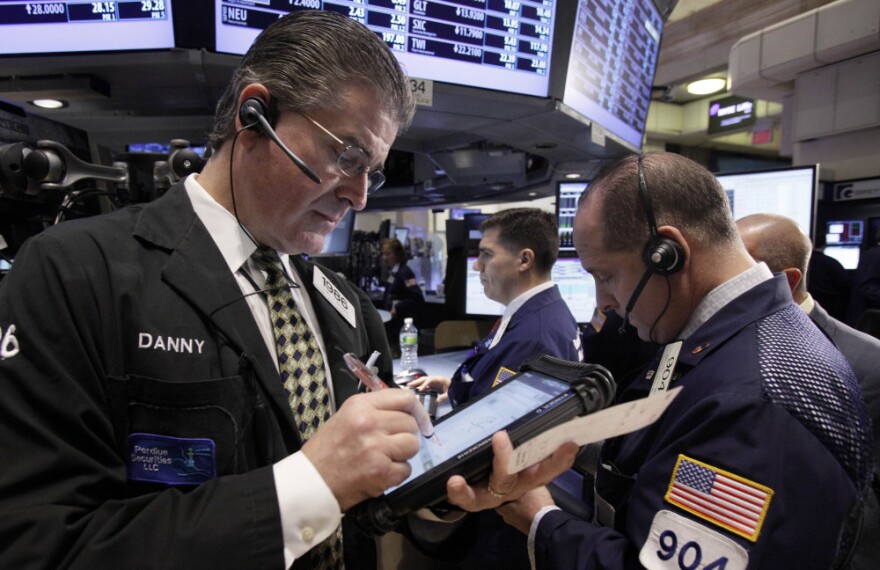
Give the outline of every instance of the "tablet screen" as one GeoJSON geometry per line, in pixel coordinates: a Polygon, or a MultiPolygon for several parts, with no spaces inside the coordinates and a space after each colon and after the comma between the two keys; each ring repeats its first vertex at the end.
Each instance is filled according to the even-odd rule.
{"type": "Polygon", "coordinates": [[[482,397],[444,417],[435,425],[435,437],[431,439],[422,438],[419,452],[409,460],[412,470],[411,476],[398,486],[387,490],[386,495],[410,482],[446,461],[471,451],[471,447],[490,438],[495,432],[509,427],[525,416],[549,403],[557,403],[566,399],[557,397],[571,391],[568,383],[530,371],[509,380],[499,388],[492,390],[482,397]]]}

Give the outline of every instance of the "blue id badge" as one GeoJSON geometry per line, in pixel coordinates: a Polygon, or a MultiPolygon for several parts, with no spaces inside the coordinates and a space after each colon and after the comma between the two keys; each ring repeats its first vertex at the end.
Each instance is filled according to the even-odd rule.
{"type": "Polygon", "coordinates": [[[181,438],[145,433],[129,434],[127,441],[128,456],[127,460],[128,480],[169,485],[193,485],[202,483],[216,477],[216,465],[215,444],[213,440],[205,438],[181,438]]]}

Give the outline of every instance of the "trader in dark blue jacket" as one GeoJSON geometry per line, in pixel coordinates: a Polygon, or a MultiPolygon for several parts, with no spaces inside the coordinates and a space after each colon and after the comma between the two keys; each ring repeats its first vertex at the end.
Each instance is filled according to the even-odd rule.
{"type": "Polygon", "coordinates": [[[547,354],[568,360],[580,360],[582,356],[581,340],[577,323],[557,287],[549,278],[558,254],[557,224],[553,215],[535,208],[517,208],[500,211],[482,222],[478,258],[474,265],[488,298],[505,306],[504,311],[487,338],[481,340],[456,371],[451,379],[429,376],[414,381],[408,386],[424,389],[432,388],[447,393],[453,406],[457,406],[484,393],[518,371],[521,364],[534,355],[547,354]]]}
{"type": "MultiPolygon", "coordinates": [[[[758,261],[764,261],[774,273],[784,273],[788,281],[794,300],[839,349],[852,367],[861,388],[863,397],[872,423],[875,449],[875,491],[878,484],[877,477],[880,473],[877,452],[880,441],[880,340],[855,329],[832,317],[808,292],[808,278],[812,277],[811,241],[794,221],[784,216],[764,213],[746,216],[735,221],[740,235],[751,256],[758,261]]],[[[873,570],[880,559],[880,507],[875,493],[869,497],[860,539],[849,570],[873,570]]]]}
{"type": "Polygon", "coordinates": [[[447,484],[450,501],[472,510],[510,501],[499,510],[506,521],[530,536],[536,568],[830,568],[843,565],[854,544],[872,470],[872,436],[857,381],[845,358],[792,300],[787,281],[750,257],[738,236],[725,191],[708,171],[686,158],[667,152],[624,158],[592,183],[580,201],[574,227],[574,242],[583,265],[595,278],[600,308],[617,311],[633,323],[642,339],[665,344],[672,354],[678,345],[677,364],[664,357],[661,371],[658,362],[619,391],[619,402],[646,397],[653,390],[682,387],[662,417],[646,428],[607,440],[601,451],[589,521],[559,510],[543,487],[522,495],[518,481],[504,469],[511,451],[502,435],[496,436],[494,469],[486,482],[470,486],[455,478],[447,484]]]}
{"type": "MultiPolygon", "coordinates": [[[[454,374],[452,379],[433,376],[414,380],[409,386],[425,389],[432,387],[448,393],[453,406],[458,406],[485,393],[517,372],[523,362],[533,356],[547,354],[567,360],[578,361],[582,358],[579,330],[576,321],[555,284],[550,281],[551,269],[558,255],[558,237],[556,220],[552,214],[533,208],[515,208],[496,213],[481,224],[482,235],[479,246],[479,256],[473,268],[478,271],[487,297],[506,306],[504,312],[488,337],[480,341],[454,374]]],[[[503,524],[495,512],[487,512],[471,518],[459,535],[469,535],[475,543],[459,564],[463,568],[503,567],[509,570],[528,567],[525,537],[503,524]]],[[[572,489],[579,497],[581,489],[576,483],[572,489]]],[[[454,544],[460,548],[463,542],[449,541],[449,549],[454,544]]]]}

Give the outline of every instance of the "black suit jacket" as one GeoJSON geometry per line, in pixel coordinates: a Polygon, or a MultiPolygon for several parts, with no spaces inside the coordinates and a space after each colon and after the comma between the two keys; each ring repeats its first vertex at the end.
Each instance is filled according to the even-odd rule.
{"type": "MultiPolygon", "coordinates": [[[[0,357],[0,453],[5,465],[0,472],[0,535],[7,538],[0,552],[0,568],[282,568],[283,546],[272,464],[300,448],[301,443],[276,367],[238,286],[209,233],[194,212],[181,184],[156,201],[105,215],[55,226],[28,241],[18,254],[15,268],[0,284],[0,328],[14,331],[15,345],[0,357]],[[169,451],[140,444],[146,435],[188,450],[203,444],[204,473],[188,484],[169,484],[150,471],[169,451]],[[145,446],[153,459],[142,459],[145,446]]],[[[364,357],[379,349],[382,377],[391,378],[391,359],[381,320],[366,295],[328,269],[323,272],[354,308],[357,326],[352,328],[312,286],[314,264],[298,258],[293,261],[312,300],[322,332],[338,405],[355,391],[356,382],[345,370],[341,355],[348,351],[364,357]]],[[[369,552],[359,558],[368,568],[375,558],[369,552]]]]}
{"type": "Polygon", "coordinates": [[[816,303],[813,310],[809,313],[810,318],[819,326],[838,348],[848,361],[853,369],[861,387],[868,411],[874,424],[875,439],[880,439],[880,340],[853,328],[831,317],[822,306],[816,303]]]}
{"type": "Polygon", "coordinates": [[[834,343],[849,362],[859,382],[868,413],[873,424],[874,450],[875,496],[869,498],[866,506],[864,523],[851,566],[851,570],[858,570],[874,568],[880,552],[880,507],[877,494],[880,490],[880,482],[875,478],[880,477],[880,340],[853,328],[830,316],[820,304],[816,303],[809,315],[814,322],[834,343]]]}

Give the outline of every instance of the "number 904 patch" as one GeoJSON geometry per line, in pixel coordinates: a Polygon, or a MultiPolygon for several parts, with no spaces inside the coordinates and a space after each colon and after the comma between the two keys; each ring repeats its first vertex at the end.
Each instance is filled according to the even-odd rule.
{"type": "Polygon", "coordinates": [[[655,515],[646,541],[640,552],[639,560],[643,566],[649,570],[744,570],[748,564],[748,552],[733,540],[696,522],[670,511],[662,510],[655,515]]]}

